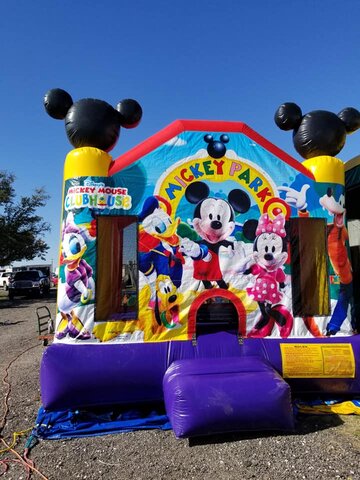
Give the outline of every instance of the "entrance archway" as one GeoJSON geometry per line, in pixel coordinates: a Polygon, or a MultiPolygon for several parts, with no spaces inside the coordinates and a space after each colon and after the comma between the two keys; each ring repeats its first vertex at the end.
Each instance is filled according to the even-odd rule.
{"type": "Polygon", "coordinates": [[[237,325],[237,331],[241,336],[245,336],[246,332],[246,311],[240,299],[235,294],[228,290],[219,288],[207,290],[200,293],[198,297],[194,300],[190,308],[188,318],[188,338],[191,339],[196,335],[197,317],[200,307],[205,304],[205,302],[211,299],[221,298],[229,301],[235,308],[238,320],[237,325]]]}

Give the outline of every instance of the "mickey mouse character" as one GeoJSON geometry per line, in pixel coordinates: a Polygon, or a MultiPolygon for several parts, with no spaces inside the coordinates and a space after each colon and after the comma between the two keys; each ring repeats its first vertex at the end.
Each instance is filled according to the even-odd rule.
{"type": "Polygon", "coordinates": [[[44,105],[47,113],[54,119],[65,119],[65,127],[67,136],[70,142],[75,148],[88,147],[93,147],[108,152],[114,148],[118,140],[120,133],[120,127],[129,128],[135,128],[139,123],[142,116],[142,108],[136,100],[130,99],[126,99],[119,102],[115,108],[106,102],[101,100],[89,98],[81,99],[74,103],[70,94],[63,90],[58,88],[49,90],[44,97],[44,105]]]}
{"type": "Polygon", "coordinates": [[[247,264],[247,269],[243,272],[245,275],[251,274],[256,277],[254,285],[247,288],[248,295],[258,302],[261,313],[261,318],[249,333],[248,337],[264,337],[271,334],[275,322],[277,323],[282,338],[287,338],[291,331],[293,324],[293,318],[284,305],[281,305],[282,295],[280,289],[285,287],[286,276],[282,268],[288,257],[285,224],[285,216],[281,214],[276,215],[272,221],[267,213],[261,216],[255,233],[256,237],[253,246],[253,253],[252,258],[247,264]]]}
{"type": "Polygon", "coordinates": [[[244,213],[248,211],[251,204],[250,199],[246,192],[239,189],[230,190],[227,200],[212,197],[208,197],[210,192],[208,185],[203,182],[194,182],[186,188],[185,195],[187,200],[191,203],[196,205],[193,216],[193,228],[202,239],[196,242],[186,238],[181,239],[180,251],[185,255],[191,257],[194,261],[194,278],[201,281],[206,289],[212,288],[212,281],[215,281],[220,288],[228,289],[228,286],[223,279],[219,261],[219,253],[220,247],[225,247],[234,250],[234,243],[230,241],[226,240],[232,233],[235,227],[235,212],[244,213]]]}

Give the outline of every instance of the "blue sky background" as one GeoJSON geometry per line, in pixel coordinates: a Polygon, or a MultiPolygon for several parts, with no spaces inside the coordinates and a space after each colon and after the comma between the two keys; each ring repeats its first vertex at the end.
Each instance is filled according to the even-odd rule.
{"type": "MultiPolygon", "coordinates": [[[[99,2],[68,0],[16,0],[3,0],[0,5],[0,93],[1,99],[0,168],[16,174],[16,188],[19,194],[30,194],[36,186],[44,186],[51,196],[47,206],[39,212],[52,226],[52,232],[45,238],[51,247],[47,260],[57,263],[61,207],[62,172],[65,155],[72,149],[66,138],[63,121],[52,120],[44,111],[42,99],[48,89],[58,87],[67,90],[75,100],[85,97],[101,98],[114,105],[121,99],[132,97],[141,102],[144,112],[142,123],[134,130],[122,130],[120,140],[112,153],[114,159],[176,119],[196,119],[242,121],[299,160],[292,144],[291,133],[279,130],[272,119],[279,104],[291,100],[299,104],[304,113],[318,108],[337,112],[348,105],[360,109],[360,3],[356,0],[280,0],[251,2],[239,0],[128,0],[103,0],[99,2]]],[[[345,161],[360,153],[360,130],[347,138],[347,144],[339,156],[345,161]]]]}

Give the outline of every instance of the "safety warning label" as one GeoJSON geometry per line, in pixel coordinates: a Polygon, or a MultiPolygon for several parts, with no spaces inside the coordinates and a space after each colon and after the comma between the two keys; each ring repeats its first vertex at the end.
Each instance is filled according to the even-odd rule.
{"type": "Polygon", "coordinates": [[[355,363],[352,345],[347,343],[323,344],[285,343],[287,344],[280,344],[282,360],[283,377],[287,378],[355,378],[355,363]]]}

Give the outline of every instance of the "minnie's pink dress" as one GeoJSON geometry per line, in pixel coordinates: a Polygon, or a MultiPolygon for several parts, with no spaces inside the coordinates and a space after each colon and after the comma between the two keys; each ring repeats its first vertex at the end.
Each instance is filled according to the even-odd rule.
{"type": "Polygon", "coordinates": [[[285,282],[286,276],[284,272],[280,267],[272,271],[269,271],[257,264],[256,264],[251,267],[251,271],[250,273],[257,276],[255,283],[252,287],[247,288],[247,292],[256,302],[266,302],[272,304],[280,302],[282,295],[279,289],[279,284],[285,282]]]}

